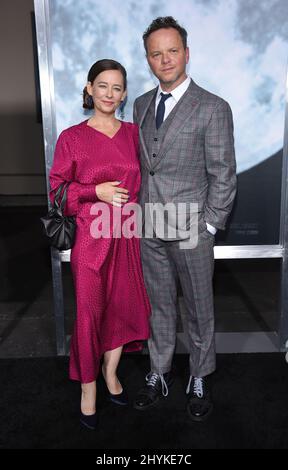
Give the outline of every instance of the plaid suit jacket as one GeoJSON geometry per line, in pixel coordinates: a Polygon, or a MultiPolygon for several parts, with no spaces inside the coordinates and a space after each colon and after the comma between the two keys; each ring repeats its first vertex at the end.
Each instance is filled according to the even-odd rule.
{"type": "Polygon", "coordinates": [[[145,203],[189,202],[198,204],[199,216],[199,223],[206,227],[206,222],[219,229],[224,229],[236,195],[236,168],[234,146],[232,113],[229,104],[221,98],[203,89],[192,80],[189,87],[177,104],[177,109],[169,125],[156,158],[151,160],[147,143],[155,132],[155,126],[145,126],[145,118],[157,91],[157,87],[137,98],[134,104],[134,121],[139,127],[140,154],[142,178],[142,182],[139,201],[143,208],[145,203]]]}

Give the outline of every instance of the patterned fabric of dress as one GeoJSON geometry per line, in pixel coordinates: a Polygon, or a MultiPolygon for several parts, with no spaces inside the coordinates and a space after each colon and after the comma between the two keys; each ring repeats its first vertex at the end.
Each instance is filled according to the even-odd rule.
{"type": "Polygon", "coordinates": [[[75,216],[77,225],[75,243],[71,251],[71,267],[75,291],[76,317],[70,351],[70,378],[87,384],[97,378],[102,353],[124,345],[124,351],[136,351],[142,349],[142,341],[149,337],[149,324],[150,306],[144,283],[140,255],[140,239],[136,237],[128,238],[118,233],[117,238],[113,237],[113,221],[116,215],[122,225],[128,218],[127,205],[136,203],[141,181],[138,147],[138,129],[136,125],[122,122],[119,131],[111,138],[89,126],[87,120],[63,131],[57,141],[53,163],[50,173],[50,199],[53,203],[55,191],[60,184],[66,181],[72,182],[68,187],[65,214],[75,216]],[[126,206],[126,216],[122,214],[123,209],[107,204],[110,212],[110,232],[106,238],[96,238],[89,232],[101,214],[95,209],[100,201],[96,197],[95,185],[109,181],[121,181],[120,186],[129,190],[130,199],[126,206]]]}

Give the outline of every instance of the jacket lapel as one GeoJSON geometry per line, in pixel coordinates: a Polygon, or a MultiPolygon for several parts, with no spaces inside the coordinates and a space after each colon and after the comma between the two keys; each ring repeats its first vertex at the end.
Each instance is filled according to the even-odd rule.
{"type": "Polygon", "coordinates": [[[155,96],[157,92],[158,87],[154,88],[156,89],[151,90],[151,93],[146,102],[140,117],[139,124],[139,138],[143,151],[146,161],[146,165],[149,170],[151,168],[151,164],[147,147],[144,136],[143,135],[142,125],[149,109],[151,103],[155,96]]]}
{"type": "Polygon", "coordinates": [[[168,128],[164,138],[159,152],[158,157],[153,167],[154,168],[159,165],[159,164],[172,144],[178,134],[184,126],[186,121],[194,114],[198,107],[200,101],[199,97],[199,93],[197,85],[191,80],[191,82],[187,90],[176,105],[177,109],[173,108],[172,114],[175,109],[175,114],[168,128]]]}

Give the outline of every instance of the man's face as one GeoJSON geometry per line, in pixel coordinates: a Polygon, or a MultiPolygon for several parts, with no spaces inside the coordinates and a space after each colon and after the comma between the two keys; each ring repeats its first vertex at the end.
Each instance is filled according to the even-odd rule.
{"type": "Polygon", "coordinates": [[[150,67],[154,75],[158,78],[163,89],[170,92],[186,79],[186,65],[189,59],[189,49],[184,49],[183,43],[179,32],[173,28],[162,28],[150,34],[147,40],[147,59],[150,67]]]}

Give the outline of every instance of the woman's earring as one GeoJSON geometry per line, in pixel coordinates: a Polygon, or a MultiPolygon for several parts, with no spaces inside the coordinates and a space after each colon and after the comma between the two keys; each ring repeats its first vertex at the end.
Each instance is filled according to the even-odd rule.
{"type": "Polygon", "coordinates": [[[121,103],[119,107],[120,115],[120,119],[123,120],[124,120],[125,115],[124,110],[125,106],[127,102],[127,97],[125,97],[125,99],[121,101],[121,103]]]}

